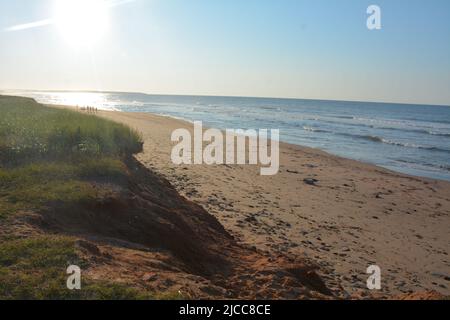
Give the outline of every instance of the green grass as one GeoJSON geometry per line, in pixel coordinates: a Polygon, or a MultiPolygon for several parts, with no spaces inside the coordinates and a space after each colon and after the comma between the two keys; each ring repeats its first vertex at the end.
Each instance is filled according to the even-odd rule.
{"type": "Polygon", "coordinates": [[[68,237],[54,236],[42,236],[29,239],[22,239],[3,241],[0,245],[0,299],[12,299],[31,300],[44,299],[48,300],[55,299],[77,300],[81,299],[86,300],[123,300],[154,299],[152,295],[144,291],[121,284],[83,279],[81,290],[68,290],[66,286],[67,277],[66,270],[69,265],[78,265],[82,270],[89,265],[78,256],[74,240],[68,237]]]}
{"type": "MultiPolygon", "coordinates": [[[[61,208],[65,205],[69,207],[101,197],[103,192],[108,192],[107,188],[94,188],[93,182],[104,182],[119,183],[127,178],[127,168],[124,162],[125,158],[142,150],[142,139],[137,132],[125,126],[91,115],[83,114],[73,111],[46,107],[37,103],[33,99],[0,96],[0,228],[7,227],[18,213],[30,212],[43,212],[55,203],[61,208]]],[[[0,239],[0,299],[146,299],[154,297],[143,291],[120,284],[83,279],[82,290],[71,291],[66,288],[66,269],[71,263],[85,268],[89,264],[78,256],[74,238],[52,235],[19,238],[13,234],[3,235],[0,239]]]]}
{"type": "Polygon", "coordinates": [[[82,114],[74,111],[44,107],[31,99],[0,96],[0,164],[15,165],[38,160],[54,159],[71,159],[77,161],[88,157],[121,156],[139,152],[142,148],[142,139],[137,132],[123,125],[91,115],[82,114]]]}
{"type": "Polygon", "coordinates": [[[108,158],[96,158],[94,159],[87,159],[79,163],[67,162],[57,162],[41,161],[36,163],[5,169],[0,169],[0,218],[8,216],[11,212],[18,211],[17,209],[28,210],[40,210],[45,209],[47,205],[57,202],[71,205],[91,200],[101,196],[102,189],[94,188],[89,180],[106,180],[110,182],[123,181],[126,177],[126,167],[120,159],[108,158]]]}
{"type": "Polygon", "coordinates": [[[70,205],[77,202],[88,201],[99,196],[98,192],[89,181],[101,179],[114,182],[125,177],[127,169],[123,162],[124,157],[141,151],[143,143],[139,133],[123,125],[94,116],[63,109],[50,108],[36,103],[33,99],[0,96],[0,219],[22,210],[42,210],[49,204],[56,202],[70,205]]]}

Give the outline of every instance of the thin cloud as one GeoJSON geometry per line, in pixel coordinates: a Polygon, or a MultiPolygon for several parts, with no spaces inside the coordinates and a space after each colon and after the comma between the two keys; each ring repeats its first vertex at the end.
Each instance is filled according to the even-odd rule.
{"type": "Polygon", "coordinates": [[[46,20],[42,20],[34,22],[23,24],[18,25],[10,27],[5,29],[5,31],[18,31],[30,29],[40,27],[46,26],[54,23],[54,20],[52,19],[44,19],[46,20]]]}
{"type": "MultiPolygon", "coordinates": [[[[36,28],[45,26],[50,25],[54,23],[54,19],[52,18],[48,18],[50,19],[46,19],[29,23],[28,23],[17,25],[4,29],[4,31],[9,32],[19,31],[36,28]]],[[[111,8],[130,3],[137,1],[135,0],[110,0],[105,2],[107,2],[107,7],[111,8]]]]}

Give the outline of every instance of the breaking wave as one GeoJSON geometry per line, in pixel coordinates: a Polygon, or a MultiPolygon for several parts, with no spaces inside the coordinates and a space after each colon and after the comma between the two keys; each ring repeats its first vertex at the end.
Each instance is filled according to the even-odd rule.
{"type": "Polygon", "coordinates": [[[363,135],[344,133],[337,133],[340,135],[349,137],[357,139],[360,139],[377,143],[382,143],[396,146],[426,150],[433,151],[450,153],[450,150],[431,146],[427,146],[419,145],[411,143],[394,141],[377,136],[369,135],[363,135]]]}

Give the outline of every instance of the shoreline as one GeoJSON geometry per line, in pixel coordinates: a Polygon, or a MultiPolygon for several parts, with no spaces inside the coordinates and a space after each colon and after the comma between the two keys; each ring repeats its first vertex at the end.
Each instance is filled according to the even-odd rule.
{"type": "MultiPolygon", "coordinates": [[[[421,179],[425,179],[443,181],[450,183],[450,178],[445,178],[441,176],[437,175],[433,176],[432,174],[427,175],[410,172],[406,169],[402,171],[402,168],[393,168],[376,163],[376,161],[372,161],[369,159],[361,160],[363,159],[356,159],[344,154],[333,153],[332,151],[321,149],[320,147],[312,146],[308,146],[287,141],[283,139],[281,134],[280,137],[279,144],[284,144],[289,146],[293,146],[301,148],[307,148],[315,150],[321,151],[331,156],[348,160],[351,160],[369,165],[375,166],[381,169],[389,171],[395,174],[403,175],[411,177],[415,177],[421,179]]],[[[195,121],[175,116],[166,114],[162,114],[147,112],[133,112],[117,110],[97,110],[103,112],[121,112],[126,113],[149,114],[166,118],[174,119],[175,120],[192,125],[195,121]]],[[[376,136],[370,136],[366,136],[371,139],[380,139],[380,142],[384,144],[392,144],[389,142],[384,142],[384,139],[380,138],[376,136]]],[[[59,105],[60,107],[67,108],[74,110],[78,107],[77,106],[65,105],[59,105]]],[[[211,129],[208,125],[203,124],[204,130],[211,129]]],[[[45,104],[52,107],[58,107],[58,105],[54,104],[45,104]]],[[[220,131],[224,132],[226,129],[219,128],[220,131]]],[[[444,164],[439,167],[443,168],[444,164]]],[[[242,129],[237,127],[236,129],[242,129]]]]}
{"type": "MultiPolygon", "coordinates": [[[[385,171],[390,174],[423,180],[431,181],[437,181],[446,183],[450,183],[450,181],[443,179],[424,176],[416,175],[405,173],[384,167],[368,161],[358,160],[335,154],[319,148],[311,147],[303,145],[286,142],[280,139],[279,144],[281,149],[282,145],[286,148],[297,148],[300,150],[304,149],[314,151],[321,153],[326,156],[333,157],[347,161],[353,161],[362,164],[375,167],[380,170],[385,171]]],[[[116,113],[131,114],[150,115],[180,122],[180,128],[186,126],[192,126],[194,123],[194,121],[174,116],[169,115],[159,114],[148,112],[131,112],[116,110],[101,110],[99,109],[95,115],[100,115],[103,113],[116,113]]],[[[43,104],[52,107],[56,107],[65,108],[76,111],[76,106],[67,105],[47,104],[43,104]]],[[[205,131],[215,127],[211,127],[203,125],[203,131],[205,131]]],[[[223,134],[226,130],[218,128],[223,134]]],[[[432,106],[439,106],[437,105],[429,105],[432,106]]],[[[84,111],[78,110],[82,113],[84,111]]],[[[270,137],[267,139],[270,141],[270,137]]]]}
{"type": "Polygon", "coordinates": [[[448,245],[450,240],[447,227],[450,223],[450,183],[443,180],[410,176],[373,165],[332,155],[320,150],[280,142],[280,173],[271,177],[258,176],[259,167],[250,165],[242,166],[208,165],[174,166],[170,160],[171,143],[170,134],[176,128],[186,128],[192,131],[192,124],[182,120],[146,113],[133,113],[109,111],[98,111],[99,116],[126,124],[142,133],[145,143],[143,152],[136,157],[144,166],[166,177],[180,194],[203,207],[211,214],[239,241],[275,256],[280,253],[304,258],[318,265],[328,286],[337,291],[340,286],[350,295],[368,296],[372,295],[365,287],[367,278],[366,269],[369,265],[378,264],[382,271],[382,289],[378,294],[386,296],[428,290],[435,290],[446,295],[450,295],[448,245]],[[317,186],[308,185],[303,181],[308,178],[318,179],[317,186]]]}

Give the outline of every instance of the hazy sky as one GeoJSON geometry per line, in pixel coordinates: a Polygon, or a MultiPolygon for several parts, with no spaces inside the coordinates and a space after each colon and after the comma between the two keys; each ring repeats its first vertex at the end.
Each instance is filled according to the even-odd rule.
{"type": "Polygon", "coordinates": [[[450,1],[446,0],[242,0],[137,0],[109,8],[107,13],[109,22],[106,32],[89,47],[72,45],[56,25],[52,24],[10,32],[9,27],[51,19],[54,14],[54,0],[0,0],[0,89],[85,90],[130,91],[152,93],[284,97],[425,103],[450,105],[450,1]],[[382,31],[369,31],[366,26],[366,9],[371,4],[378,4],[382,10],[382,31]]]}

